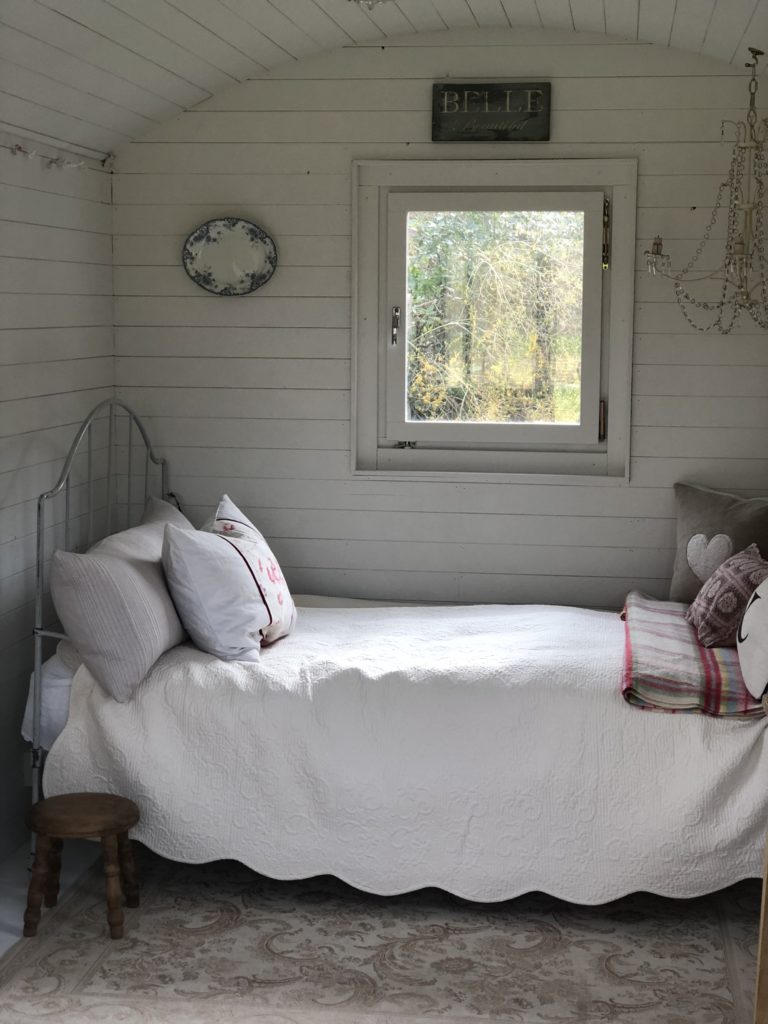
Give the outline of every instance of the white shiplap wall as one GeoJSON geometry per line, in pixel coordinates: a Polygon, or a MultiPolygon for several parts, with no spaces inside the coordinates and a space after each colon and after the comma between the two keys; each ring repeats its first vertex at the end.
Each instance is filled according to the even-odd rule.
{"type": "Polygon", "coordinates": [[[320,52],[363,43],[384,43],[403,33],[475,28],[498,30],[540,27],[579,32],[597,32],[713,56],[742,67],[749,45],[768,49],[768,0],[390,0],[367,11],[346,0],[3,0],[0,7],[0,126],[12,130],[14,126],[45,141],[80,147],[92,156],[114,150],[180,110],[190,108],[232,84],[320,52]]]}
{"type": "Polygon", "coordinates": [[[237,87],[164,125],[120,153],[115,184],[116,377],[119,393],[153,419],[152,430],[170,458],[175,487],[198,517],[225,491],[244,506],[270,537],[294,590],[446,601],[554,601],[616,606],[632,586],[662,595],[671,571],[674,537],[672,485],[678,478],[756,493],[768,487],[768,337],[752,332],[725,338],[694,335],[679,314],[667,286],[644,277],[641,254],[656,231],[663,233],[678,264],[701,234],[730,150],[718,143],[720,118],[740,115],[747,97],[744,75],[717,60],[609,38],[535,30],[455,33],[403,38],[397,45],[360,47],[304,61],[237,87]],[[350,363],[350,161],[356,158],[462,158],[639,157],[632,483],[618,486],[437,482],[352,477],[349,467],[350,363]],[[553,80],[552,142],[541,145],[432,145],[429,141],[431,82],[448,76],[463,80],[521,78],[553,80]],[[178,262],[184,235],[207,217],[238,213],[261,224],[278,242],[281,266],[272,281],[252,297],[225,299],[208,296],[188,280],[178,262]]]}
{"type": "Polygon", "coordinates": [[[28,159],[9,150],[14,143],[74,162],[82,158],[47,149],[27,140],[0,135],[0,665],[0,773],[4,779],[0,797],[0,858],[23,837],[22,743],[19,730],[31,664],[37,494],[54,485],[77,424],[94,404],[112,393],[113,377],[111,178],[97,163],[78,168],[49,167],[41,155],[28,159]]]}

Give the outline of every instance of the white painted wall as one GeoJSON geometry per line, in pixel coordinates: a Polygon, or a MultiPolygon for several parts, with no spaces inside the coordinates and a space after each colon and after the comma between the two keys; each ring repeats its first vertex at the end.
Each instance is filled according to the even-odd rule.
{"type": "Polygon", "coordinates": [[[617,606],[631,587],[664,595],[673,560],[674,514],[671,486],[678,478],[753,493],[768,486],[768,337],[746,332],[727,338],[696,335],[677,312],[669,286],[645,278],[641,253],[660,231],[678,265],[699,239],[730,152],[718,143],[720,118],[741,115],[747,92],[743,74],[723,63],[648,45],[541,31],[456,33],[404,38],[399,45],[359,47],[276,70],[269,79],[245,83],[160,127],[121,153],[115,183],[116,378],[120,395],[152,418],[153,433],[170,458],[174,486],[198,518],[227,490],[268,534],[294,590],[377,597],[456,601],[555,601],[617,606]],[[638,157],[639,173],[632,481],[620,486],[431,482],[354,477],[350,471],[350,162],[356,158],[467,158],[638,157]],[[553,80],[552,142],[538,145],[434,145],[429,143],[431,82],[447,76],[463,80],[521,78],[553,80]],[[209,296],[187,279],[178,261],[184,235],[209,216],[240,214],[261,224],[277,241],[281,265],[272,281],[253,296],[234,299],[209,296]]]}
{"type": "Polygon", "coordinates": [[[768,49],[768,0],[567,0],[391,0],[368,11],[344,0],[4,0],[0,6],[0,127],[61,144],[100,156],[142,136],[151,127],[244,79],[258,77],[264,71],[335,47],[382,43],[402,33],[476,27],[496,30],[527,26],[606,33],[718,57],[741,68],[749,45],[768,49]]]}
{"type": "Polygon", "coordinates": [[[13,155],[8,147],[17,142],[55,157],[74,158],[23,139],[0,136],[0,514],[0,778],[0,858],[23,837],[22,743],[19,730],[31,664],[37,495],[55,483],[75,428],[94,404],[112,393],[114,362],[113,357],[110,176],[96,163],[77,169],[48,167],[45,159],[13,155]]]}

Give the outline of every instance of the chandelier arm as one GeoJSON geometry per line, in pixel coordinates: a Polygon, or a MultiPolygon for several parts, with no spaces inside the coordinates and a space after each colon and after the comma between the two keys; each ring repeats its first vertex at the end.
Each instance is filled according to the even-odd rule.
{"type": "Polygon", "coordinates": [[[728,278],[723,273],[721,268],[710,272],[699,271],[695,276],[669,270],[660,269],[656,271],[657,275],[674,282],[678,282],[688,284],[694,284],[706,280],[715,280],[726,281],[730,283],[728,278]]]}
{"type": "Polygon", "coordinates": [[[735,301],[735,297],[728,297],[728,287],[730,283],[724,279],[721,291],[721,296],[719,302],[709,302],[697,299],[688,292],[678,280],[675,286],[675,295],[682,314],[689,324],[700,333],[715,330],[722,334],[730,334],[739,319],[742,307],[735,301]],[[695,321],[686,307],[686,303],[691,306],[709,312],[718,313],[711,322],[703,325],[695,321]],[[726,322],[724,316],[726,311],[730,311],[730,317],[726,322]]]}
{"type": "Polygon", "coordinates": [[[678,272],[680,277],[687,276],[692,271],[710,240],[711,233],[714,227],[717,222],[722,204],[722,196],[724,191],[729,185],[730,175],[729,178],[720,184],[710,220],[704,232],[701,240],[689,262],[678,272]]]}

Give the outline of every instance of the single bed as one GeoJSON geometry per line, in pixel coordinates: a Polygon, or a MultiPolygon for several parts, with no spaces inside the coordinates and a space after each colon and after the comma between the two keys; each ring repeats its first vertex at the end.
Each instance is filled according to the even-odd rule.
{"type": "Polygon", "coordinates": [[[637,889],[688,898],[759,874],[768,808],[766,718],[731,721],[695,715],[646,714],[630,707],[620,696],[626,631],[616,613],[544,606],[400,607],[322,606],[301,608],[295,632],[264,650],[258,663],[223,662],[184,643],[163,654],[129,702],[111,699],[84,666],[74,676],[67,724],[50,749],[43,778],[46,796],[72,790],[109,790],[136,799],[143,816],[134,836],[169,858],[197,862],[231,857],[277,879],[333,873],[361,889],[386,894],[432,885],[473,900],[492,901],[539,889],[577,903],[601,903],[637,889]]]}

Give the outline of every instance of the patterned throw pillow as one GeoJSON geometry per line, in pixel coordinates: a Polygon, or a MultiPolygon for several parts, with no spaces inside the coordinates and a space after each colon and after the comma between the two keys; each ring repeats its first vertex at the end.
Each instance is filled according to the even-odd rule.
{"type": "Polygon", "coordinates": [[[710,576],[687,611],[686,619],[696,628],[700,644],[707,647],[736,645],[738,626],[753,592],[768,576],[768,563],[761,556],[757,545],[751,544],[748,548],[729,558],[710,576]]]}
{"type": "Polygon", "coordinates": [[[296,608],[278,562],[261,533],[231,500],[225,495],[221,498],[213,519],[202,528],[218,535],[230,544],[247,566],[261,597],[269,621],[260,629],[264,644],[269,644],[289,633],[296,622],[296,608]]]}

